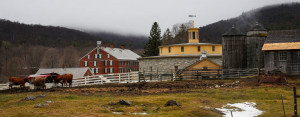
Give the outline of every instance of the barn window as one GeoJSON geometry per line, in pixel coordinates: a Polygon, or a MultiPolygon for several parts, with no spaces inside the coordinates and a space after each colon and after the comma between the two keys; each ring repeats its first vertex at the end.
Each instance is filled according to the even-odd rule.
{"type": "Polygon", "coordinates": [[[98,54],[98,58],[102,58],[102,54],[98,54]]]}
{"type": "Polygon", "coordinates": [[[208,68],[209,67],[205,66],[204,65],[203,70],[207,70],[208,68]]]}
{"type": "Polygon", "coordinates": [[[96,73],[99,73],[99,69],[97,68],[95,69],[96,73]]]}
{"type": "Polygon", "coordinates": [[[184,52],[184,46],[181,46],[181,52],[184,52]]]}
{"type": "Polygon", "coordinates": [[[110,68],[110,73],[113,73],[113,68],[110,68]]]}
{"type": "Polygon", "coordinates": [[[97,58],[98,57],[96,53],[94,56],[94,58],[97,58]]]}
{"type": "Polygon", "coordinates": [[[215,46],[212,46],[212,51],[215,51],[215,46]]]}
{"type": "Polygon", "coordinates": [[[104,73],[107,73],[107,68],[105,68],[104,71],[104,73]]]}
{"type": "Polygon", "coordinates": [[[111,59],[110,61],[110,65],[112,66],[113,65],[113,61],[111,59]]]}
{"type": "Polygon", "coordinates": [[[90,55],[87,55],[87,58],[90,59],[90,55]]]}
{"type": "Polygon", "coordinates": [[[96,66],[97,66],[97,61],[93,61],[93,65],[96,66]]]}
{"type": "Polygon", "coordinates": [[[107,61],[105,59],[104,64],[104,66],[107,66],[107,61]]]}
{"type": "Polygon", "coordinates": [[[110,58],[110,54],[107,54],[107,58],[110,58]]]}
{"type": "Polygon", "coordinates": [[[202,51],[201,50],[200,46],[198,46],[198,52],[202,51]]]}
{"type": "Polygon", "coordinates": [[[287,57],[286,52],[280,52],[279,55],[279,61],[286,61],[287,59],[287,57]]]}
{"type": "Polygon", "coordinates": [[[88,62],[86,61],[84,61],[84,66],[88,66],[88,62]]]}
{"type": "Polygon", "coordinates": [[[97,54],[101,53],[100,52],[100,49],[97,49],[97,54]]]}
{"type": "Polygon", "coordinates": [[[92,73],[96,73],[94,71],[94,68],[91,68],[92,73]]]}
{"type": "Polygon", "coordinates": [[[171,47],[169,47],[169,54],[171,51],[171,47]]]}

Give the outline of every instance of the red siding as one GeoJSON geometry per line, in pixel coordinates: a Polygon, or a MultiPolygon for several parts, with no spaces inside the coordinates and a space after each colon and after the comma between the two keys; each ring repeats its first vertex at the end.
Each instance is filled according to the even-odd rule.
{"type": "MultiPolygon", "coordinates": [[[[85,67],[94,68],[98,68],[99,72],[97,73],[93,73],[96,75],[101,74],[105,74],[104,71],[106,67],[108,70],[107,74],[112,73],[109,71],[111,67],[112,69],[113,67],[113,73],[120,73],[119,69],[122,68],[123,70],[124,68],[123,73],[125,69],[128,69],[124,72],[127,72],[131,69],[132,70],[138,70],[138,62],[137,60],[135,61],[137,65],[124,65],[120,65],[119,60],[114,57],[115,56],[110,55],[110,58],[107,58],[108,53],[104,51],[101,49],[99,54],[102,54],[102,58],[95,58],[95,56],[93,55],[97,54],[97,50],[95,49],[87,55],[83,57],[80,61],[80,67],[85,67]],[[105,66],[104,63],[105,60],[108,61],[108,65],[105,66]],[[95,66],[94,67],[93,61],[97,61],[97,65],[95,66]],[[85,61],[89,62],[88,63],[88,65],[86,66],[84,64],[85,61]],[[114,61],[113,62],[113,65],[110,65],[110,60],[114,61]],[[90,55],[90,59],[88,59],[88,55],[90,55]]],[[[127,62],[129,61],[124,60],[127,62]]]]}

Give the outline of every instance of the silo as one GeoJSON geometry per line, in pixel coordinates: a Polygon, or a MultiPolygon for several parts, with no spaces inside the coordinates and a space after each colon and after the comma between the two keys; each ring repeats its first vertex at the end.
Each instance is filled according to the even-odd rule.
{"type": "Polygon", "coordinates": [[[246,42],[247,52],[247,68],[264,68],[264,55],[262,49],[262,48],[267,36],[267,30],[263,27],[257,23],[252,28],[252,29],[247,32],[246,42]]]}
{"type": "Polygon", "coordinates": [[[222,51],[223,65],[223,69],[231,69],[242,68],[246,68],[247,66],[246,51],[245,42],[246,44],[245,36],[246,38],[245,34],[242,33],[233,26],[232,27],[228,32],[227,32],[222,35],[222,51]]]}

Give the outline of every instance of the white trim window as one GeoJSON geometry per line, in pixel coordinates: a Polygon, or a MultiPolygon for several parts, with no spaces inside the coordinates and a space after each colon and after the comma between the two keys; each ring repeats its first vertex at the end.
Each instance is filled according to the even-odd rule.
{"type": "Polygon", "coordinates": [[[93,61],[93,65],[96,66],[97,66],[97,61],[93,61]]]}
{"type": "Polygon", "coordinates": [[[97,72],[95,73],[99,73],[99,69],[97,67],[95,71],[97,72]]]}
{"type": "Polygon", "coordinates": [[[84,66],[88,66],[88,62],[86,61],[84,61],[84,66]]]}
{"type": "Polygon", "coordinates": [[[94,68],[91,68],[92,73],[94,73],[94,68]]]}
{"type": "Polygon", "coordinates": [[[104,73],[107,73],[107,68],[105,68],[104,71],[104,73]]]}
{"type": "Polygon", "coordinates": [[[100,54],[99,53],[98,58],[102,58],[102,54],[100,54]]]}
{"type": "Polygon", "coordinates": [[[101,53],[100,52],[100,49],[97,49],[97,54],[101,53]]]}
{"type": "Polygon", "coordinates": [[[105,59],[104,64],[104,66],[107,66],[107,61],[105,59]]]}
{"type": "Polygon", "coordinates": [[[87,58],[90,59],[90,55],[87,55],[87,58]]]}
{"type": "Polygon", "coordinates": [[[97,53],[96,55],[95,53],[94,58],[98,58],[97,53]]]}
{"type": "Polygon", "coordinates": [[[114,65],[113,64],[113,60],[110,60],[110,66],[114,65]]]}
{"type": "Polygon", "coordinates": [[[110,73],[113,73],[113,68],[110,68],[110,73]]]}
{"type": "Polygon", "coordinates": [[[107,58],[110,58],[110,54],[107,54],[107,58]]]}

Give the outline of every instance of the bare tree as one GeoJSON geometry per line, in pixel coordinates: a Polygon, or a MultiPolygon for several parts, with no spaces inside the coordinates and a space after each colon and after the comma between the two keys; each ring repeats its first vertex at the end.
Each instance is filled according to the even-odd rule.
{"type": "Polygon", "coordinates": [[[60,54],[59,56],[59,50],[55,48],[49,48],[45,53],[43,57],[43,59],[41,63],[41,67],[52,68],[56,67],[60,67],[59,64],[60,66],[59,59],[60,54]]]}
{"type": "Polygon", "coordinates": [[[61,57],[62,62],[61,63],[66,67],[78,67],[79,65],[79,57],[77,49],[73,47],[66,47],[65,49],[64,47],[64,52],[62,58],[61,57]]]}

